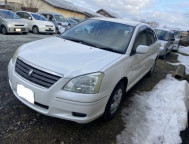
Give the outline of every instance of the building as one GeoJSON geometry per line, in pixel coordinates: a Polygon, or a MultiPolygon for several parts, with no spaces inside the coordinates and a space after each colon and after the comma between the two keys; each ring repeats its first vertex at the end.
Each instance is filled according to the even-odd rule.
{"type": "Polygon", "coordinates": [[[111,11],[103,9],[101,9],[96,12],[106,17],[113,18],[119,18],[119,16],[115,13],[111,11]]]}
{"type": "MultiPolygon", "coordinates": [[[[74,17],[82,19],[85,19],[90,17],[94,17],[101,16],[101,15],[91,11],[87,9],[81,8],[75,5],[74,4],[64,0],[7,0],[8,2],[8,9],[15,11],[22,10],[36,12],[50,12],[59,13],[65,16],[66,17],[74,17]]],[[[3,8],[5,4],[4,1],[5,0],[0,0],[0,7],[3,8]]]]}

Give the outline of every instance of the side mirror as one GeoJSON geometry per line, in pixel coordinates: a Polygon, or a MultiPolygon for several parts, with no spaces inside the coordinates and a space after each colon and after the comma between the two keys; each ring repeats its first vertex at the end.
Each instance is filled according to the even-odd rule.
{"type": "Polygon", "coordinates": [[[175,38],[171,38],[171,41],[175,41],[175,38]]]}
{"type": "Polygon", "coordinates": [[[32,20],[32,17],[28,17],[29,20],[32,20]]]}
{"type": "Polygon", "coordinates": [[[149,51],[150,50],[149,46],[141,45],[139,45],[136,50],[136,53],[141,54],[147,54],[149,51]]]}

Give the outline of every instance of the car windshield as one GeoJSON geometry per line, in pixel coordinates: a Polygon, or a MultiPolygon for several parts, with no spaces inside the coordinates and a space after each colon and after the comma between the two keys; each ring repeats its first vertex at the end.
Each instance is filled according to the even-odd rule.
{"type": "Polygon", "coordinates": [[[105,50],[118,53],[124,54],[126,51],[133,33],[135,27],[129,25],[112,22],[107,21],[95,20],[87,20],[73,27],[65,32],[60,36],[61,38],[80,43],[94,47],[105,50]]]}
{"type": "Polygon", "coordinates": [[[0,15],[2,18],[11,19],[20,19],[20,18],[17,14],[13,13],[15,12],[2,10],[0,11],[0,15]]]}
{"type": "Polygon", "coordinates": [[[174,38],[177,39],[181,38],[180,37],[180,31],[174,30],[173,29],[174,34],[174,38]]]}
{"type": "Polygon", "coordinates": [[[71,25],[77,25],[77,22],[75,20],[69,19],[68,20],[70,24],[71,22],[71,25]]]}
{"type": "Polygon", "coordinates": [[[66,19],[61,15],[56,15],[54,16],[56,20],[56,21],[61,22],[66,22],[66,19]]]}
{"type": "Polygon", "coordinates": [[[47,21],[47,20],[44,16],[37,14],[32,13],[32,15],[34,19],[43,21],[47,21]]]}
{"type": "Polygon", "coordinates": [[[168,31],[156,29],[155,30],[159,40],[161,40],[168,41],[170,37],[170,32],[168,31]]]}

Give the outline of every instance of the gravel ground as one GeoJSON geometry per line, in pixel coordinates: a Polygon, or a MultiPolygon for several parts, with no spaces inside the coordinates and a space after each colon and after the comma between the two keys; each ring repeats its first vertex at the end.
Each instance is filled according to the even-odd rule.
{"type": "MultiPolygon", "coordinates": [[[[129,100],[135,93],[143,91],[150,91],[161,79],[165,78],[166,74],[173,73],[176,67],[166,63],[167,61],[172,62],[177,62],[176,59],[177,55],[171,54],[167,57],[166,61],[158,60],[156,69],[152,77],[145,77],[135,86],[127,93],[123,102],[120,110],[114,119],[110,121],[106,122],[100,118],[93,122],[88,124],[83,125],[72,122],[59,119],[55,118],[48,117],[40,114],[32,110],[24,105],[15,98],[9,86],[8,82],[7,71],[7,67],[8,63],[16,49],[23,44],[28,42],[33,41],[44,38],[49,37],[48,35],[36,35],[32,34],[24,35],[9,35],[5,36],[0,33],[0,143],[34,143],[38,144],[45,143],[53,143],[58,144],[62,143],[67,144],[97,144],[112,144],[116,143],[116,136],[124,129],[122,120],[121,115],[121,109],[129,106],[130,102],[129,100]]],[[[189,137],[188,130],[182,133],[183,139],[187,139],[189,137]]]]}

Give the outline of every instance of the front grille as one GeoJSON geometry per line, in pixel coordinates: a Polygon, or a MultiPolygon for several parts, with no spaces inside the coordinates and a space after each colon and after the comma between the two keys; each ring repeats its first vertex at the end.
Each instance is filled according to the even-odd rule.
{"type": "Polygon", "coordinates": [[[34,67],[27,64],[21,60],[19,59],[17,59],[15,67],[16,74],[17,73],[24,78],[33,83],[46,88],[49,88],[61,78],[62,77],[58,76],[45,72],[34,67]]]}
{"type": "Polygon", "coordinates": [[[46,27],[54,27],[51,25],[46,25],[46,27]]]}
{"type": "Polygon", "coordinates": [[[14,26],[25,26],[21,24],[19,25],[20,24],[14,26]]]}

